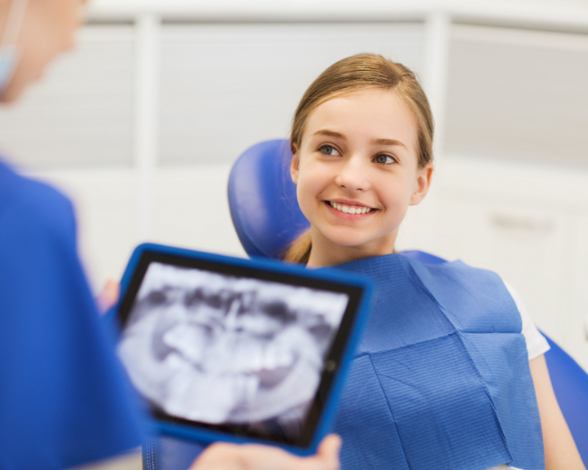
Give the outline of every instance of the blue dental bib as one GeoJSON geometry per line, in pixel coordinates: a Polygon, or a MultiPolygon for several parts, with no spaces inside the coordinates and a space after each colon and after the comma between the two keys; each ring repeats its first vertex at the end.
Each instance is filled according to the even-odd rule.
{"type": "Polygon", "coordinates": [[[373,308],[344,390],[335,429],[343,438],[342,469],[483,469],[502,464],[527,469],[544,469],[542,440],[539,417],[530,371],[525,340],[521,333],[521,319],[516,306],[500,278],[495,273],[470,267],[460,262],[426,263],[408,254],[396,254],[353,261],[336,267],[365,275],[375,283],[373,308]]]}

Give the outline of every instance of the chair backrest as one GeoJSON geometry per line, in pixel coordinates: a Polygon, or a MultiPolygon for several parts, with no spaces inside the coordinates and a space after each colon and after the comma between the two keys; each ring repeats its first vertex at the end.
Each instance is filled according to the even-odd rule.
{"type": "Polygon", "coordinates": [[[289,167],[292,154],[287,139],[277,139],[258,143],[245,151],[234,164],[229,177],[228,190],[230,213],[238,236],[248,256],[259,256],[279,259],[285,250],[296,237],[308,227],[308,223],[299,209],[296,198],[296,189],[290,177],[289,167]]]}
{"type": "MultiPolygon", "coordinates": [[[[279,259],[284,251],[297,236],[308,227],[308,222],[304,217],[297,204],[295,186],[290,177],[289,169],[291,154],[288,141],[284,139],[275,139],[258,143],[245,151],[235,162],[231,171],[228,186],[230,213],[239,238],[246,252],[251,256],[259,256],[279,259]]],[[[548,337],[552,349],[545,355],[557,398],[584,461],[588,464],[588,374],[566,353],[548,337]]],[[[437,263],[445,261],[434,255],[420,251],[405,252],[405,254],[430,263],[437,263]]]]}

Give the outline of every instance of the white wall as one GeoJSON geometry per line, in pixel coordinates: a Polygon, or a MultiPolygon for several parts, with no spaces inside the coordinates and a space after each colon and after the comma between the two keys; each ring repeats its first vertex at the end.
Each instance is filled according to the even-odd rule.
{"type": "Polygon", "coordinates": [[[61,60],[17,108],[0,111],[0,149],[28,171],[57,183],[71,195],[78,208],[82,251],[96,290],[109,277],[118,277],[134,244],[148,240],[232,254],[244,254],[232,229],[226,201],[226,182],[232,160],[248,146],[265,138],[286,137],[293,108],[307,84],[325,67],[340,57],[362,51],[377,51],[415,68],[429,95],[437,119],[437,174],[430,200],[410,214],[400,240],[401,247],[421,248],[498,270],[523,294],[537,323],[588,367],[588,303],[584,287],[588,279],[588,259],[584,240],[588,239],[588,142],[584,128],[588,118],[588,60],[588,3],[579,0],[486,2],[290,1],[285,2],[98,0],[91,6],[89,23],[81,31],[78,50],[61,60]]]}

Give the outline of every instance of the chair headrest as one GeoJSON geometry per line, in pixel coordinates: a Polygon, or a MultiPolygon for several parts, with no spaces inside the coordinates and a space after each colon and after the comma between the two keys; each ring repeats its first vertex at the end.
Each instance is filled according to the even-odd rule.
{"type": "Polygon", "coordinates": [[[296,198],[296,188],[291,179],[289,168],[292,154],[287,139],[275,139],[261,142],[250,147],[241,154],[232,167],[229,178],[228,187],[229,206],[232,220],[241,243],[248,255],[280,259],[287,248],[309,225],[299,208],[296,198]]]}

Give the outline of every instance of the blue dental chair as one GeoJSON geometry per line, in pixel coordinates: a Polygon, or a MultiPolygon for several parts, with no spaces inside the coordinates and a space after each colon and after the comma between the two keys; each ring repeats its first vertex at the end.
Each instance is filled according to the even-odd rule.
{"type": "MultiPolygon", "coordinates": [[[[260,142],[246,150],[235,163],[230,174],[228,186],[228,194],[231,217],[241,243],[249,256],[253,256],[280,259],[284,251],[297,236],[308,227],[308,223],[300,211],[296,201],[295,187],[290,178],[289,167],[291,155],[288,140],[278,139],[260,142]]],[[[547,338],[551,348],[545,355],[557,398],[584,462],[588,465],[588,375],[571,357],[549,338],[547,338]]],[[[411,256],[434,262],[442,262],[442,259],[428,253],[417,251],[405,252],[411,256]]]]}

